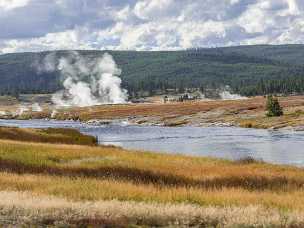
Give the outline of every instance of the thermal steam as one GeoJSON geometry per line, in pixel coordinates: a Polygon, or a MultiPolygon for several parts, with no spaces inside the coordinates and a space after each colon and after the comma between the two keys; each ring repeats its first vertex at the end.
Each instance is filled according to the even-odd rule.
{"type": "Polygon", "coordinates": [[[225,87],[220,90],[219,95],[222,100],[238,100],[247,99],[247,97],[241,96],[242,95],[232,93],[232,91],[229,85],[226,85],[225,87]]]}
{"type": "Polygon", "coordinates": [[[127,91],[121,88],[121,79],[119,78],[121,71],[118,67],[110,54],[106,53],[100,58],[83,57],[78,52],[69,52],[69,54],[65,57],[60,58],[58,63],[52,63],[54,59],[46,56],[44,65],[48,71],[52,70],[52,66],[61,73],[64,89],[55,93],[52,97],[52,101],[57,106],[76,106],[81,107],[105,104],[110,104],[125,103],[127,99],[127,91]]]}
{"type": "Polygon", "coordinates": [[[238,94],[233,94],[229,91],[221,91],[223,92],[219,92],[221,93],[219,94],[222,100],[238,100],[247,99],[247,97],[242,96],[238,94]]]}
{"type": "Polygon", "coordinates": [[[32,112],[39,112],[43,111],[42,107],[38,104],[40,103],[36,103],[32,104],[32,105],[31,109],[32,107],[32,112]]]}
{"type": "Polygon", "coordinates": [[[51,117],[52,119],[55,118],[58,113],[58,111],[57,110],[53,110],[51,114],[51,117]]]}
{"type": "Polygon", "coordinates": [[[16,116],[20,116],[25,112],[29,111],[29,108],[25,105],[20,105],[18,109],[15,114],[16,116]]]}
{"type": "Polygon", "coordinates": [[[15,112],[15,113],[12,114],[15,116],[22,116],[24,113],[32,111],[30,112],[42,112],[43,110],[41,106],[40,107],[39,103],[35,103],[31,104],[23,103],[24,104],[20,104],[18,108],[15,112]]]}

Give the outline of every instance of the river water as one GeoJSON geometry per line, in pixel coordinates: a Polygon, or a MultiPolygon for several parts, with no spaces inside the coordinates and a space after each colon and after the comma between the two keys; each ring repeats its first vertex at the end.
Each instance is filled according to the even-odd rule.
{"type": "Polygon", "coordinates": [[[231,127],[174,127],[141,126],[129,125],[123,123],[97,126],[70,121],[22,120],[0,120],[0,126],[13,126],[25,128],[46,128],[50,127],[71,128],[75,128],[86,134],[97,136],[100,144],[114,145],[121,146],[128,149],[136,149],[169,153],[176,153],[224,158],[232,160],[250,156],[257,159],[262,159],[263,161],[278,164],[284,164],[300,166],[304,167],[304,132],[287,130],[276,130],[250,129],[231,127]]]}

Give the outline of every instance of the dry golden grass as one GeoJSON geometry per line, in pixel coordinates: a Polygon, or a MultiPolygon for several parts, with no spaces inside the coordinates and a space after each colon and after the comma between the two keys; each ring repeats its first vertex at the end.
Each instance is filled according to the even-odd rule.
{"type": "Polygon", "coordinates": [[[283,111],[286,113],[282,116],[278,117],[265,117],[264,115],[260,115],[255,117],[244,119],[239,119],[239,124],[241,127],[252,128],[260,128],[265,129],[272,128],[277,129],[287,127],[292,127],[303,126],[304,124],[304,107],[300,106],[302,107],[292,108],[287,108],[283,111]]]}
{"type": "Polygon", "coordinates": [[[1,199],[0,204],[1,219],[0,224],[4,225],[19,224],[26,226],[33,224],[40,225],[48,225],[65,226],[69,225],[86,226],[90,225],[92,226],[125,227],[129,225],[162,226],[167,226],[176,227],[196,225],[202,227],[226,227],[247,226],[251,224],[257,227],[273,226],[282,227],[290,226],[295,227],[301,227],[304,223],[304,217],[302,212],[289,212],[257,206],[239,207],[235,206],[217,207],[201,207],[184,203],[176,204],[165,204],[128,201],[123,202],[115,200],[108,201],[84,202],[72,202],[61,198],[55,197],[39,196],[24,192],[1,191],[0,194],[1,199]]]}
{"type": "Polygon", "coordinates": [[[303,190],[299,189],[286,192],[273,192],[268,190],[262,191],[252,191],[237,187],[229,188],[225,187],[214,189],[208,189],[196,187],[178,186],[158,186],[153,184],[133,183],[128,181],[116,180],[113,178],[103,179],[99,178],[77,177],[61,177],[44,174],[16,174],[2,172],[0,176],[0,191],[8,190],[15,191],[29,191],[39,195],[51,195],[76,201],[83,200],[95,201],[98,200],[112,200],[144,202],[149,203],[155,202],[160,203],[189,203],[204,206],[246,206],[255,205],[262,206],[266,208],[274,208],[282,210],[304,210],[303,190]]]}
{"type": "Polygon", "coordinates": [[[247,160],[234,162],[225,160],[177,155],[170,155],[139,151],[129,151],[118,147],[67,145],[21,142],[5,140],[0,140],[0,197],[6,196],[5,201],[0,199],[0,213],[10,221],[17,220],[18,224],[25,224],[26,217],[33,218],[26,220],[36,224],[53,223],[58,220],[66,224],[74,223],[95,224],[110,224],[169,225],[177,221],[181,224],[212,225],[217,224],[231,226],[238,224],[279,226],[284,223],[298,227],[303,225],[304,215],[300,213],[304,208],[304,174],[303,169],[293,167],[272,165],[261,162],[247,160]],[[15,192],[26,192],[33,195],[35,202],[41,200],[41,204],[37,204],[38,210],[34,204],[27,205],[26,199],[32,200],[30,196],[22,197],[15,192]],[[9,200],[10,194],[17,199],[13,202],[9,200]],[[117,217],[105,217],[105,212],[117,217]],[[56,201],[63,202],[64,209],[60,210],[61,204],[56,201]],[[55,200],[46,201],[45,196],[55,200]],[[181,217],[173,215],[180,212],[181,217]],[[25,220],[18,220],[19,216],[25,220]]]}
{"type": "Polygon", "coordinates": [[[0,141],[0,169],[2,173],[0,177],[0,189],[31,191],[38,193],[49,194],[77,200],[94,200],[113,199],[169,203],[184,202],[189,202],[201,205],[261,205],[285,209],[304,209],[304,174],[303,169],[283,166],[278,166],[261,163],[253,163],[233,162],[207,158],[189,157],[178,155],[166,155],[153,153],[128,151],[113,147],[92,147],[69,145],[58,145],[15,142],[11,141],[0,141]]]}
{"type": "Polygon", "coordinates": [[[97,141],[95,137],[82,134],[78,131],[74,129],[60,129],[56,128],[42,129],[28,129],[12,127],[0,127],[0,139],[6,139],[23,141],[30,142],[34,142],[57,143],[68,144],[91,145],[97,145],[97,141]]]}

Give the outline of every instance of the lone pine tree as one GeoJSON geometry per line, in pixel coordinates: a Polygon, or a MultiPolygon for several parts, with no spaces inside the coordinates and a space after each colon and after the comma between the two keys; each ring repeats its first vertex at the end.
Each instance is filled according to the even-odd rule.
{"type": "Polygon", "coordinates": [[[266,114],[268,117],[281,116],[283,115],[283,112],[282,107],[281,107],[277,98],[272,96],[273,95],[268,95],[267,98],[266,109],[267,113],[266,114]]]}

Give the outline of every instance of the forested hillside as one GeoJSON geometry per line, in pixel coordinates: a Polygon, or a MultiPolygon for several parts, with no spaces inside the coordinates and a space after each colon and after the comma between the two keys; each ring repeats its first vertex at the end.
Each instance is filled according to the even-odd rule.
{"type": "MultiPolygon", "coordinates": [[[[199,88],[203,90],[210,88],[219,88],[228,84],[234,92],[247,96],[274,93],[304,93],[304,45],[285,45],[279,46],[261,45],[259,46],[245,46],[207,49],[198,49],[179,51],[146,52],[124,51],[108,51],[114,58],[118,65],[122,70],[122,74],[123,86],[129,90],[129,94],[135,95],[141,91],[145,91],[149,94],[153,94],[157,92],[164,92],[169,89],[175,89],[182,92],[185,88],[199,88]]],[[[39,53],[20,53],[0,55],[0,94],[7,94],[30,93],[51,93],[61,88],[59,72],[42,72],[37,70],[37,63],[41,62],[49,52],[43,52],[39,53]]],[[[86,55],[92,57],[101,57],[104,51],[78,51],[82,55],[86,55]]],[[[67,54],[67,51],[56,51],[55,56],[56,60],[67,54]]]]}

